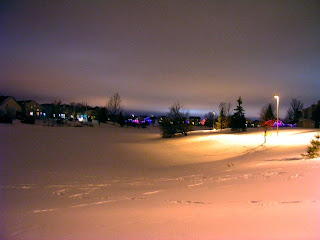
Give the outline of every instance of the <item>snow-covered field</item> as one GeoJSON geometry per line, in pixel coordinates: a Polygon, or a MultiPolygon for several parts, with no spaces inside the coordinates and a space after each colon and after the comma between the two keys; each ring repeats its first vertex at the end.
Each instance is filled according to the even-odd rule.
{"type": "Polygon", "coordinates": [[[275,130],[267,140],[267,144],[263,145],[262,131],[252,129],[243,134],[231,134],[227,131],[204,131],[194,132],[186,137],[177,137],[173,139],[161,139],[158,128],[136,129],[105,125],[88,128],[35,126],[18,124],[10,125],[0,126],[0,157],[1,161],[0,184],[1,211],[0,226],[0,240],[29,239],[209,239],[320,239],[320,159],[305,160],[300,157],[317,131],[308,129],[281,129],[277,138],[275,130]]]}

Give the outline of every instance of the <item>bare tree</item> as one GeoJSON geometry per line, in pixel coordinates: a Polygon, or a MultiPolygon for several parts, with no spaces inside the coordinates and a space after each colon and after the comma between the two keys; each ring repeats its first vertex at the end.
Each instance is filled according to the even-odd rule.
{"type": "Polygon", "coordinates": [[[107,108],[108,112],[110,115],[111,119],[113,122],[117,121],[117,117],[119,114],[121,110],[121,98],[119,94],[120,93],[114,93],[116,94],[112,95],[107,104],[107,108]]]}
{"type": "Polygon", "coordinates": [[[232,118],[231,109],[231,103],[221,102],[219,105],[219,116],[217,124],[217,128],[219,129],[223,129],[228,127],[230,126],[231,116],[232,118]]]}
{"type": "Polygon", "coordinates": [[[286,119],[289,123],[298,123],[300,118],[302,117],[303,105],[303,104],[300,100],[293,98],[290,103],[290,107],[288,109],[286,119]]]}
{"type": "Polygon", "coordinates": [[[174,103],[170,108],[169,106],[169,117],[172,118],[187,119],[187,118],[189,114],[189,112],[183,108],[185,107],[179,102],[174,103]]]}
{"type": "Polygon", "coordinates": [[[225,110],[226,116],[231,116],[232,115],[231,112],[231,103],[229,102],[230,103],[225,103],[225,110]]]}
{"type": "Polygon", "coordinates": [[[226,119],[227,121],[226,115],[227,107],[227,103],[223,102],[222,101],[219,105],[220,112],[219,110],[219,116],[217,126],[218,129],[224,129],[226,126],[226,119]]]}
{"type": "Polygon", "coordinates": [[[189,113],[188,111],[184,109],[182,105],[178,102],[175,102],[170,108],[169,106],[169,111],[168,118],[166,118],[162,121],[161,126],[162,132],[162,136],[166,138],[174,136],[177,133],[181,133],[185,135],[186,135],[189,130],[189,125],[187,124],[187,120],[189,113]]]}
{"type": "Polygon", "coordinates": [[[225,112],[226,118],[225,127],[230,127],[231,119],[232,118],[231,107],[232,106],[230,102],[228,103],[226,103],[225,106],[225,112]]]}

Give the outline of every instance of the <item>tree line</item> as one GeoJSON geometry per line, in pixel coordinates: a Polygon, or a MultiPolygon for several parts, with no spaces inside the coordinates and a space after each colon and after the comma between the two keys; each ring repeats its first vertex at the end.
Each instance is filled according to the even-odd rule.
{"type": "MultiPolygon", "coordinates": [[[[231,113],[231,103],[221,102],[219,105],[219,115],[216,121],[214,112],[210,112],[205,115],[205,127],[220,129],[230,128],[234,132],[246,131],[247,127],[245,114],[245,110],[243,108],[243,102],[241,96],[237,100],[237,106],[231,113]]],[[[162,131],[162,137],[169,138],[178,133],[185,135],[192,129],[192,125],[188,123],[187,119],[189,114],[187,110],[184,109],[182,104],[178,102],[169,107],[169,114],[160,124],[162,131]]],[[[264,130],[265,134],[265,140],[266,142],[267,131],[273,126],[276,121],[276,110],[274,104],[270,103],[261,108],[260,115],[261,120],[260,125],[264,130]]],[[[303,108],[303,104],[300,100],[293,98],[290,103],[285,119],[286,122],[290,124],[297,124],[302,116],[303,108]]],[[[315,121],[320,120],[318,115],[320,111],[316,109],[312,116],[315,121]]]]}
{"type": "MultiPolygon", "coordinates": [[[[179,133],[187,135],[187,132],[191,130],[192,126],[187,120],[188,118],[189,112],[183,108],[183,105],[178,102],[172,105],[169,109],[169,113],[167,117],[162,121],[160,125],[162,130],[162,137],[167,138],[173,137],[175,134],[179,133]]],[[[223,129],[229,127],[234,132],[246,131],[247,126],[246,125],[245,111],[242,105],[243,104],[241,96],[240,96],[237,101],[238,104],[234,110],[232,116],[230,110],[232,105],[229,103],[220,103],[219,107],[220,109],[220,114],[217,123],[217,129],[223,129]]],[[[213,112],[209,112],[211,113],[206,114],[207,119],[206,124],[213,128],[215,123],[215,117],[213,112]]]]}

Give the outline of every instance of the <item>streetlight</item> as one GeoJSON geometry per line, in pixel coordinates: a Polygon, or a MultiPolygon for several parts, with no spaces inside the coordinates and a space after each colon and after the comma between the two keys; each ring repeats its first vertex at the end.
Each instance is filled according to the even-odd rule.
{"type": "Polygon", "coordinates": [[[273,97],[277,99],[277,137],[278,135],[278,131],[279,117],[279,97],[280,96],[276,95],[273,97]]]}

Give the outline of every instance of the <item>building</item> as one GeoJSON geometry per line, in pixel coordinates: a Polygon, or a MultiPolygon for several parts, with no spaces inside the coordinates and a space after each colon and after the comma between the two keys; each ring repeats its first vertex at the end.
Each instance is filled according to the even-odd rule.
{"type": "Polygon", "coordinates": [[[41,104],[42,109],[43,113],[43,116],[47,118],[53,118],[53,116],[55,112],[55,108],[54,104],[41,104]]]}
{"type": "Polygon", "coordinates": [[[307,108],[303,109],[302,115],[302,119],[299,121],[298,125],[299,127],[310,128],[319,128],[320,122],[320,100],[316,103],[318,104],[313,104],[313,105],[307,108]]]}
{"type": "Polygon", "coordinates": [[[15,99],[11,96],[0,96],[0,115],[6,115],[12,117],[10,118],[15,118],[22,112],[22,108],[21,107],[15,99]]]}
{"type": "Polygon", "coordinates": [[[85,115],[87,115],[87,118],[93,120],[97,118],[98,114],[98,110],[97,110],[94,108],[89,108],[89,109],[85,111],[85,115]]]}
{"type": "Polygon", "coordinates": [[[22,114],[25,116],[30,116],[39,117],[43,115],[42,108],[42,106],[40,104],[33,100],[24,100],[22,101],[18,101],[22,109],[22,114]]]}
{"type": "Polygon", "coordinates": [[[199,126],[201,123],[201,118],[197,116],[190,116],[189,119],[189,123],[195,126],[199,126]]]}
{"type": "Polygon", "coordinates": [[[69,118],[70,114],[67,113],[68,111],[71,112],[70,107],[70,105],[67,105],[59,103],[47,103],[45,104],[41,104],[43,115],[45,117],[49,119],[58,119],[60,118],[65,119],[69,118]]]}

